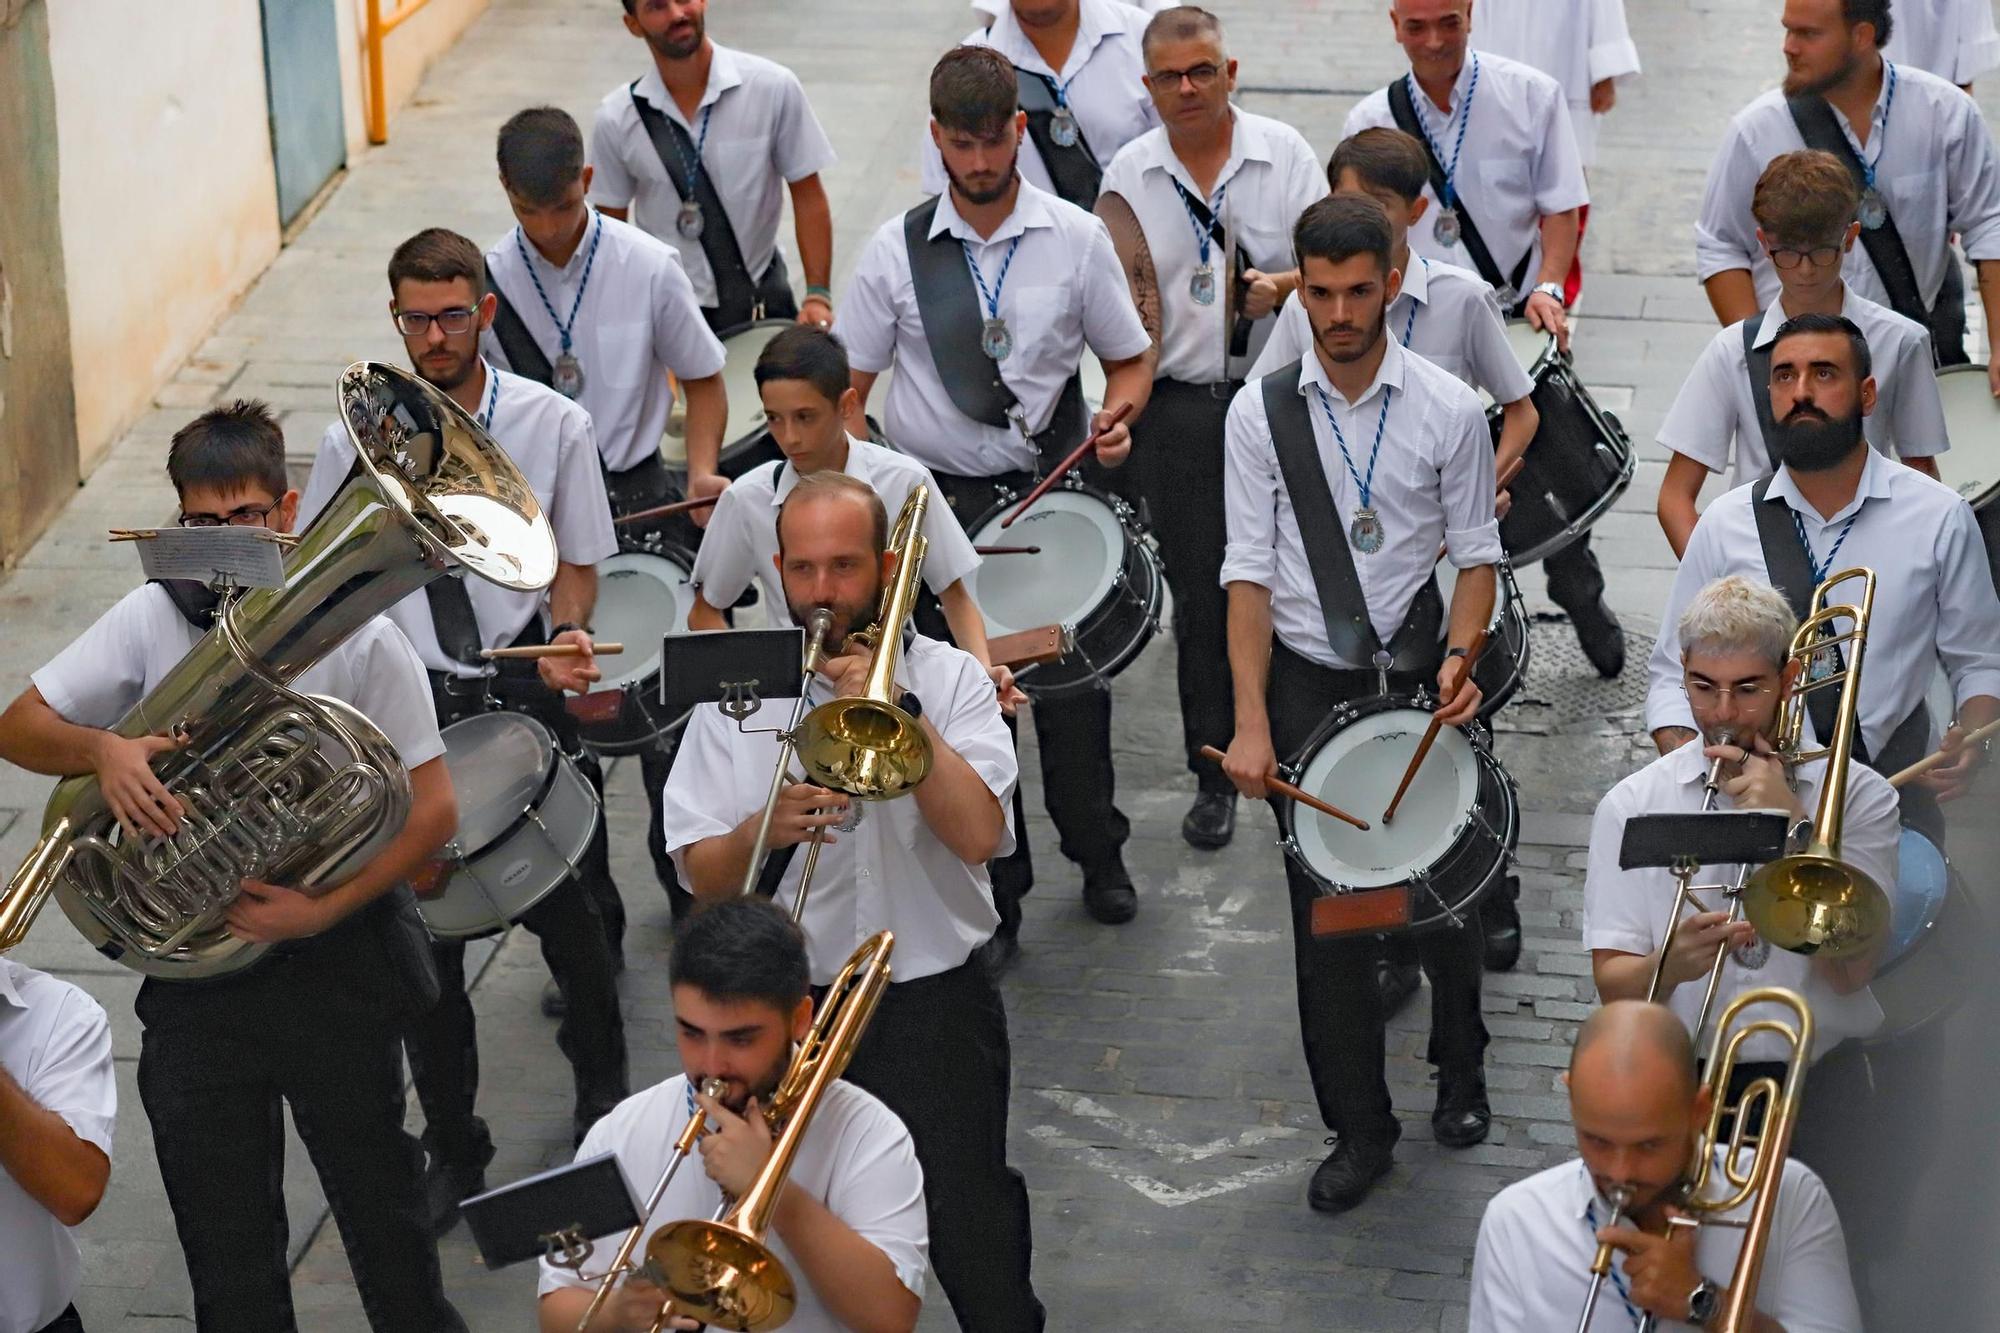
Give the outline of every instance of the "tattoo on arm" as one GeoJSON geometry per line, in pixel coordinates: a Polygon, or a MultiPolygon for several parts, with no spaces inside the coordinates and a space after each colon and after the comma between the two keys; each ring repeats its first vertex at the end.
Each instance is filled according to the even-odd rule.
{"type": "Polygon", "coordinates": [[[1134,304],[1157,351],[1162,337],[1162,305],[1156,269],[1143,229],[1132,207],[1120,194],[1108,192],[1099,196],[1094,210],[1106,225],[1125,270],[1134,304]]]}

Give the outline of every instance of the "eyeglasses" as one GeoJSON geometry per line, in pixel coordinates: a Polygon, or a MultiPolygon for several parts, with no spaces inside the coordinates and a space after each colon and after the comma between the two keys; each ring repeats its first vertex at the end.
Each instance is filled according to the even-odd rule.
{"type": "Polygon", "coordinates": [[[1182,70],[1160,70],[1146,74],[1147,83],[1156,91],[1163,93],[1177,91],[1184,78],[1197,91],[1206,90],[1214,84],[1222,72],[1221,66],[1205,62],[1182,70]]]}
{"type": "Polygon", "coordinates": [[[413,337],[425,335],[433,322],[447,335],[463,334],[473,327],[478,313],[476,309],[462,307],[444,310],[435,314],[419,311],[398,311],[394,317],[396,326],[403,335],[413,337]]]}
{"type": "Polygon", "coordinates": [[[1706,708],[1729,698],[1744,706],[1753,705],[1766,695],[1776,693],[1776,686],[1768,683],[1752,682],[1731,686],[1719,685],[1713,682],[1692,678],[1684,678],[1683,689],[1692,703],[1706,708]]]}
{"type": "Polygon", "coordinates": [[[1836,244],[1803,249],[1787,247],[1772,247],[1769,252],[1773,263],[1777,268],[1788,271],[1797,268],[1803,259],[1809,258],[1816,267],[1828,266],[1838,260],[1842,249],[1836,244]]]}
{"type": "Polygon", "coordinates": [[[209,513],[183,513],[178,516],[178,525],[183,528],[212,528],[224,526],[264,526],[269,516],[278,506],[274,503],[266,505],[245,505],[221,515],[209,513]]]}

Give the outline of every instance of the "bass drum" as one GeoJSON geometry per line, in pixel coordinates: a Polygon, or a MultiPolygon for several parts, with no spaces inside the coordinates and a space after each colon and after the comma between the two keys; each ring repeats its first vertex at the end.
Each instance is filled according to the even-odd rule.
{"type": "Polygon", "coordinates": [[[662,547],[621,552],[598,563],[598,596],[593,618],[597,638],[626,644],[624,655],[598,659],[603,678],[584,700],[596,701],[571,710],[578,713],[581,739],[593,751],[606,757],[637,753],[662,741],[685,724],[686,714],[668,715],[661,702],[662,643],[667,635],[685,633],[695,596],[690,583],[693,558],[680,548],[662,547]],[[596,697],[617,694],[616,702],[596,697]]]}
{"type": "MultiPolygon", "coordinates": [[[[733,480],[759,465],[784,457],[766,428],[760,394],[754,378],[755,365],[768,343],[780,332],[795,325],[791,320],[764,320],[747,324],[719,335],[726,354],[722,377],[727,393],[727,414],[718,470],[733,480]]],[[[684,488],[688,468],[684,419],[678,407],[662,443],[662,454],[684,488]]]]}
{"type": "Polygon", "coordinates": [[[1897,883],[1892,905],[1891,938],[1869,988],[1885,1015],[1883,1025],[1866,1040],[1868,1044],[1887,1044],[1932,1025],[1958,1008],[1983,970],[1990,965],[1989,928],[1982,911],[1942,852],[1924,834],[1905,826],[1899,847],[1897,883]]]}
{"type": "MultiPolygon", "coordinates": [[[[1483,696],[1477,719],[1486,724],[1517,694],[1527,675],[1531,648],[1529,615],[1509,562],[1503,558],[1498,564],[1498,585],[1494,613],[1488,628],[1488,638],[1473,674],[1483,696]]],[[[1445,623],[1449,625],[1451,604],[1458,571],[1445,559],[1441,559],[1434,572],[1445,607],[1445,623]]]]}
{"type": "Polygon", "coordinates": [[[1519,840],[1519,805],[1513,782],[1492,753],[1487,733],[1480,727],[1441,729],[1389,825],[1379,820],[1430,722],[1433,700],[1422,694],[1376,696],[1336,707],[1282,775],[1312,795],[1370,821],[1365,832],[1289,801],[1278,801],[1281,840],[1287,854],[1330,896],[1407,884],[1410,891],[1410,932],[1471,924],[1478,902],[1502,879],[1519,840]]]}
{"type": "MultiPolygon", "coordinates": [[[[1525,455],[1521,471],[1509,485],[1513,505],[1501,525],[1503,545],[1516,567],[1537,562],[1573,543],[1596,522],[1631,484],[1636,460],[1627,433],[1616,417],[1598,406],[1575,373],[1571,357],[1558,352],[1554,337],[1517,320],[1507,324],[1508,341],[1533,382],[1532,400],[1540,416],[1539,428],[1525,455]]],[[[1502,415],[1496,404],[1489,410],[1489,426],[1497,445],[1502,415]]]]}
{"type": "Polygon", "coordinates": [[[1950,448],[1934,458],[1941,480],[1973,506],[1996,582],[2000,585],[2000,505],[1994,502],[2000,498],[2000,402],[1990,396],[1986,365],[1964,365],[1942,368],[1937,374],[1950,448]]]}

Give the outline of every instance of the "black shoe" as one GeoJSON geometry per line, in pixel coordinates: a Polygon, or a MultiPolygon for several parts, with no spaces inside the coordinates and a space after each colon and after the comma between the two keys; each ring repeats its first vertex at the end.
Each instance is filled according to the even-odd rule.
{"type": "Polygon", "coordinates": [[[461,1200],[485,1192],[485,1168],[494,1156],[495,1149],[490,1141],[468,1161],[449,1162],[436,1157],[430,1158],[421,1182],[428,1224],[434,1237],[442,1237],[457,1223],[461,1200]]]}
{"type": "Polygon", "coordinates": [[[1190,846],[1205,849],[1218,849],[1228,845],[1233,836],[1236,815],[1237,793],[1202,791],[1182,821],[1182,836],[1190,846]]]}
{"type": "Polygon", "coordinates": [[[1136,915],[1137,905],[1136,893],[1129,876],[1122,864],[1115,863],[1103,870],[1086,872],[1083,899],[1086,910],[1097,921],[1107,924],[1120,924],[1130,921],[1136,915]]]}
{"type": "Polygon", "coordinates": [[[1482,1070],[1476,1069],[1458,1074],[1440,1072],[1437,1104],[1432,1117],[1434,1136],[1440,1145],[1456,1148],[1468,1147],[1486,1140],[1490,1128],[1491,1114],[1482,1070]]]}
{"type": "Polygon", "coordinates": [[[989,977],[997,979],[1018,961],[1021,951],[1017,935],[1003,924],[978,950],[978,956],[989,977]]]}
{"type": "Polygon", "coordinates": [[[1504,972],[1512,970],[1518,962],[1522,948],[1522,931],[1517,902],[1518,880],[1510,875],[1485,898],[1480,908],[1484,942],[1484,966],[1487,971],[1504,972]]]}
{"type": "Polygon", "coordinates": [[[540,1006],[542,1014],[549,1018],[560,1019],[567,1015],[567,1000],[558,982],[552,976],[545,984],[541,995],[540,1006]]]}
{"type": "Polygon", "coordinates": [[[1401,962],[1383,958],[1378,963],[1378,983],[1381,993],[1384,1019],[1390,1018],[1401,1010],[1420,989],[1421,968],[1417,962],[1401,962]]]}
{"type": "Polygon", "coordinates": [[[1377,1181],[1388,1174],[1393,1165],[1393,1146],[1373,1144],[1342,1137],[1334,1151],[1316,1168],[1308,1186],[1307,1197],[1310,1208],[1325,1213],[1341,1213],[1353,1208],[1365,1199],[1377,1181]]]}
{"type": "Polygon", "coordinates": [[[1607,679],[1617,677],[1625,665],[1626,647],[1622,627],[1601,595],[1591,605],[1570,609],[1569,614],[1579,642],[1586,656],[1601,676],[1607,679]]]}

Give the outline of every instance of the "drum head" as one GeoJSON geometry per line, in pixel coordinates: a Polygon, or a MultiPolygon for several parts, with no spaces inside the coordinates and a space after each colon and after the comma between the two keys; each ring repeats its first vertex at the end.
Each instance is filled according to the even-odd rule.
{"type": "MultiPolygon", "coordinates": [[[[1517,359],[1532,380],[1538,380],[1547,363],[1556,356],[1554,335],[1533,328],[1524,320],[1509,320],[1505,326],[1506,338],[1517,359]]],[[[1477,391],[1483,406],[1490,409],[1495,405],[1491,397],[1482,386],[1477,391]]]]}
{"type": "Polygon", "coordinates": [[[546,787],[557,755],[549,732],[536,720],[513,712],[490,712],[466,718],[442,729],[447,766],[459,803],[459,819],[455,842],[467,858],[484,850],[503,837],[540,798],[546,787]]]}
{"type": "Polygon", "coordinates": [[[1000,524],[1019,502],[993,512],[973,534],[974,545],[1016,545],[1040,547],[1039,553],[988,557],[969,577],[969,590],[983,614],[990,637],[1053,624],[1076,627],[1109,596],[1125,558],[1128,537],[1115,511],[1105,499],[1087,490],[1058,488],[1043,496],[1021,520],[1005,530],[1000,524]]]}
{"type": "Polygon", "coordinates": [[[765,430],[765,418],[754,374],[755,366],[765,347],[779,333],[794,326],[791,320],[766,320],[744,326],[721,336],[726,358],[722,374],[728,397],[728,409],[723,438],[724,454],[765,430]]]}
{"type": "Polygon", "coordinates": [[[1086,352],[1079,366],[1082,394],[1087,412],[1094,414],[1102,409],[1107,390],[1107,378],[1097,357],[1086,352]]]}
{"type": "Polygon", "coordinates": [[[1978,509],[2000,494],[2000,404],[1989,393],[1986,367],[1980,364],[1946,367],[1936,373],[1951,448],[1935,457],[1941,480],[1978,509]]]}
{"type": "Polygon", "coordinates": [[[1924,941],[1940,917],[1949,891],[1950,873],[1942,852],[1923,834],[1907,826],[1902,829],[1898,855],[1898,873],[1893,895],[1890,938],[1878,967],[1878,974],[1886,973],[1924,941]]]}
{"type": "Polygon", "coordinates": [[[599,587],[594,615],[595,637],[625,644],[624,654],[599,660],[603,687],[629,687],[658,673],[663,636],[687,632],[687,618],[694,601],[689,565],[678,555],[623,551],[598,563],[599,587]]]}
{"type": "Polygon", "coordinates": [[[1297,785],[1333,805],[1372,823],[1366,832],[1308,809],[1294,808],[1294,835],[1305,862],[1329,882],[1355,889],[1377,888],[1406,882],[1413,873],[1433,867],[1451,850],[1470,820],[1479,800],[1479,765],[1471,740],[1457,728],[1443,728],[1399,805],[1393,824],[1380,820],[1430,721],[1428,711],[1402,706],[1369,713],[1332,734],[1306,764],[1297,785]]]}

